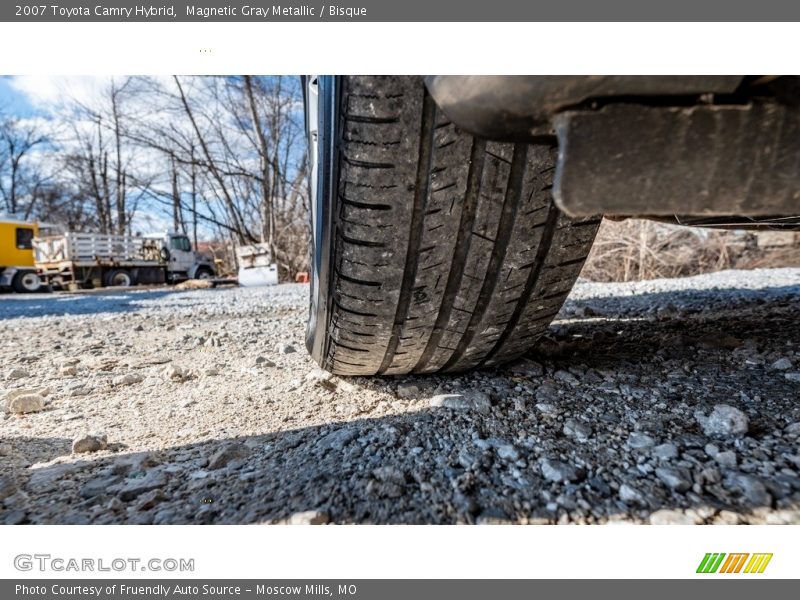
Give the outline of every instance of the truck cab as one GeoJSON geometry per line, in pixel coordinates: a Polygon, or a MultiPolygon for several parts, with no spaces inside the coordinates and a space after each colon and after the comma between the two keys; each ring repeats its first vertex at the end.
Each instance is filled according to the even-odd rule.
{"type": "Polygon", "coordinates": [[[29,222],[8,217],[0,218],[0,289],[6,290],[11,289],[19,293],[31,293],[39,291],[42,284],[34,266],[33,239],[39,235],[39,225],[33,222],[29,222]]]}
{"type": "Polygon", "coordinates": [[[204,254],[198,252],[194,249],[188,236],[181,232],[168,232],[148,234],[145,238],[160,241],[162,245],[161,256],[165,263],[168,281],[173,282],[188,279],[209,279],[215,276],[215,266],[213,260],[204,254]]]}

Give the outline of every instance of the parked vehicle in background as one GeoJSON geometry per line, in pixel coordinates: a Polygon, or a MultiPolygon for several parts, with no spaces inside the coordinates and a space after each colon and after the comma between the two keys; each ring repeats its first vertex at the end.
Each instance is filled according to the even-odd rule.
{"type": "Polygon", "coordinates": [[[39,291],[42,283],[36,271],[34,262],[33,243],[34,238],[39,234],[39,227],[37,223],[7,217],[0,219],[0,290],[13,290],[20,293],[30,293],[39,291]]]}
{"type": "Polygon", "coordinates": [[[33,249],[35,265],[40,278],[54,288],[74,290],[110,286],[127,287],[140,284],[176,283],[190,279],[209,279],[215,276],[214,262],[211,258],[194,250],[188,236],[173,232],[158,233],[141,236],[127,236],[90,233],[69,232],[61,235],[33,238],[33,249]]]}

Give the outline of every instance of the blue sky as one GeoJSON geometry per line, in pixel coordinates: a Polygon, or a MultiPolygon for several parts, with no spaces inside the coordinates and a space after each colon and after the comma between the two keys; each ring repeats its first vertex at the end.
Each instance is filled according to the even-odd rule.
{"type": "Polygon", "coordinates": [[[12,115],[23,117],[29,117],[38,114],[26,94],[22,93],[13,87],[13,78],[8,76],[0,76],[0,111],[12,115]]]}

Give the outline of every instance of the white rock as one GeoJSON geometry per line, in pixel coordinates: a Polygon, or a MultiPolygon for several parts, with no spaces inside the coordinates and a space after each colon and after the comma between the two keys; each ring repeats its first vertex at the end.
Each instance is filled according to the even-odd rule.
{"type": "Polygon", "coordinates": [[[540,402],[535,405],[537,409],[542,413],[548,415],[557,415],[559,411],[556,406],[550,403],[540,402]]]}
{"type": "Polygon", "coordinates": [[[670,443],[664,443],[653,448],[652,452],[655,457],[660,459],[667,460],[678,457],[678,449],[674,444],[670,443]]]}
{"type": "Polygon", "coordinates": [[[635,449],[642,449],[649,448],[655,445],[655,440],[649,435],[637,432],[635,432],[630,434],[627,443],[628,447],[635,449]]]}
{"type": "Polygon", "coordinates": [[[629,504],[644,504],[645,502],[644,496],[641,491],[626,483],[623,483],[619,489],[619,496],[622,501],[629,504]]]}
{"type": "Polygon", "coordinates": [[[107,436],[98,434],[88,434],[74,440],[72,444],[72,452],[75,454],[96,452],[107,448],[107,436]]]}
{"type": "Polygon", "coordinates": [[[489,413],[491,409],[491,402],[489,398],[485,393],[473,390],[467,390],[462,392],[446,394],[439,394],[430,399],[430,406],[435,407],[442,407],[457,410],[473,410],[480,413],[485,414],[489,413]]]}
{"type": "Polygon", "coordinates": [[[725,451],[717,453],[714,457],[714,460],[723,467],[734,468],[736,467],[738,462],[736,453],[732,451],[725,451]]]}
{"type": "Polygon", "coordinates": [[[747,433],[749,426],[749,420],[746,414],[734,407],[727,405],[721,404],[715,406],[711,413],[706,417],[700,414],[695,416],[702,427],[706,435],[713,436],[741,436],[747,433]]]}
{"type": "Polygon", "coordinates": [[[129,373],[114,378],[111,383],[115,386],[125,386],[134,384],[139,383],[143,380],[142,376],[136,373],[129,373]]]}
{"type": "Polygon", "coordinates": [[[567,436],[575,439],[579,441],[586,441],[591,435],[593,431],[592,427],[587,424],[569,418],[565,423],[563,429],[563,433],[567,436]]]}
{"type": "Polygon", "coordinates": [[[397,387],[397,396],[404,399],[413,398],[417,396],[420,392],[419,387],[416,385],[409,383],[400,383],[397,387]]]}
{"type": "Polygon", "coordinates": [[[684,492],[691,488],[692,482],[686,471],[680,469],[669,467],[658,467],[655,471],[657,477],[669,488],[678,492],[684,492]]]}
{"type": "Polygon", "coordinates": [[[680,510],[661,509],[652,513],[649,519],[650,524],[655,525],[690,525],[695,524],[695,517],[680,510]]]}
{"type": "Polygon", "coordinates": [[[288,523],[292,525],[323,525],[329,523],[330,519],[328,514],[324,512],[315,510],[293,513],[288,519],[288,523]]]}
{"type": "Polygon", "coordinates": [[[182,367],[176,365],[170,364],[162,371],[163,377],[168,380],[175,381],[182,381],[188,378],[188,371],[182,367]]]}
{"type": "Polygon", "coordinates": [[[582,476],[582,472],[572,465],[558,460],[542,459],[540,463],[542,474],[546,479],[554,482],[575,481],[579,480],[582,476]]]}
{"type": "Polygon", "coordinates": [[[326,381],[330,381],[333,377],[331,373],[319,368],[313,368],[305,377],[306,380],[312,382],[326,381]]]}
{"type": "Polygon", "coordinates": [[[505,460],[514,461],[518,460],[520,455],[517,449],[511,444],[501,444],[496,447],[495,451],[498,457],[505,460]]]}
{"type": "Polygon", "coordinates": [[[13,397],[7,404],[8,411],[15,414],[26,414],[40,411],[44,409],[44,398],[39,394],[24,394],[13,397]]]}

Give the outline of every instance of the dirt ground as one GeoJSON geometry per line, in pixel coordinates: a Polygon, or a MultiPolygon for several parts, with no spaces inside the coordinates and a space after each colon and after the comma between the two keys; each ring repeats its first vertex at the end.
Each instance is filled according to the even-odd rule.
{"type": "Polygon", "coordinates": [[[644,523],[800,523],[800,269],[777,269],[621,284],[579,283],[548,335],[527,358],[504,368],[457,376],[339,379],[317,369],[305,351],[303,340],[308,302],[306,285],[254,289],[107,291],[89,294],[3,295],[0,305],[0,523],[598,523],[617,521],[644,523]]]}

